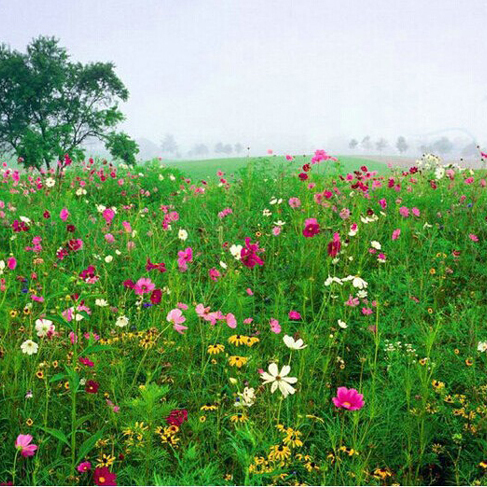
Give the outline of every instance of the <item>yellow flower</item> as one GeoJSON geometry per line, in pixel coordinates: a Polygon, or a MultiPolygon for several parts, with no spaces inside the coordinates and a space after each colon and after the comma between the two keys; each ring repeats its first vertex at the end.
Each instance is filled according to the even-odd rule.
{"type": "Polygon", "coordinates": [[[35,375],[36,375],[37,378],[42,379],[44,378],[44,372],[42,370],[38,370],[35,375]]]}
{"type": "Polygon", "coordinates": [[[378,468],[374,470],[373,476],[377,479],[384,480],[388,477],[391,477],[392,474],[391,473],[388,469],[378,468]]]}
{"type": "Polygon", "coordinates": [[[18,313],[18,311],[16,310],[12,310],[14,309],[10,310],[9,314],[11,318],[13,318],[17,317],[18,313]]]}
{"type": "Polygon", "coordinates": [[[248,337],[247,344],[248,347],[252,347],[255,344],[261,341],[260,340],[260,339],[256,337],[248,337]]]}
{"type": "Polygon", "coordinates": [[[303,446],[303,443],[300,437],[303,434],[299,431],[290,429],[288,432],[287,436],[283,439],[283,443],[287,446],[292,447],[294,448],[303,446]]]}
{"type": "Polygon", "coordinates": [[[33,420],[30,418],[29,417],[26,421],[26,425],[29,427],[31,427],[33,424],[33,420]]]}
{"type": "Polygon", "coordinates": [[[231,344],[233,344],[238,347],[238,346],[242,345],[247,344],[248,340],[248,337],[243,335],[231,335],[233,336],[229,337],[228,342],[231,344]]]}
{"type": "Polygon", "coordinates": [[[474,362],[472,358],[467,358],[465,361],[466,365],[468,366],[472,366],[474,362]]]}
{"type": "Polygon", "coordinates": [[[304,464],[305,467],[308,472],[312,472],[314,470],[318,470],[321,468],[315,462],[309,461],[304,464]]]}
{"type": "Polygon", "coordinates": [[[199,421],[203,423],[204,422],[206,421],[206,417],[207,416],[204,415],[200,416],[199,421]]]}
{"type": "Polygon", "coordinates": [[[201,406],[200,410],[205,411],[213,411],[217,410],[218,406],[217,405],[213,405],[209,403],[205,404],[206,405],[201,406]]]}
{"type": "Polygon", "coordinates": [[[234,356],[230,356],[228,359],[228,361],[231,366],[235,366],[239,368],[240,368],[248,362],[248,357],[234,356]]]}
{"type": "Polygon", "coordinates": [[[98,462],[97,467],[110,467],[114,462],[116,457],[104,454],[103,453],[102,457],[97,459],[98,462]]]}
{"type": "Polygon", "coordinates": [[[433,380],[432,382],[432,386],[437,390],[440,390],[444,388],[445,386],[446,385],[442,382],[437,380],[433,380]]]}
{"type": "Polygon", "coordinates": [[[235,423],[241,422],[245,422],[248,420],[248,416],[246,414],[242,413],[239,413],[232,415],[230,418],[231,421],[235,423]]]}
{"type": "Polygon", "coordinates": [[[216,344],[214,345],[209,345],[207,351],[208,353],[212,355],[222,353],[225,349],[224,345],[220,344],[216,344]]]}
{"type": "Polygon", "coordinates": [[[289,447],[284,445],[275,445],[271,447],[268,457],[271,460],[285,460],[291,457],[291,451],[289,447]]]}

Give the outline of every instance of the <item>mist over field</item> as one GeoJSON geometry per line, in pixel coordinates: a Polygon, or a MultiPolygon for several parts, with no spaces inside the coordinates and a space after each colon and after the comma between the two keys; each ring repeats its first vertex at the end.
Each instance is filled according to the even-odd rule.
{"type": "Polygon", "coordinates": [[[123,128],[140,142],[140,158],[157,156],[190,158],[229,155],[246,155],[248,146],[252,155],[264,154],[269,149],[283,153],[307,153],[319,146],[336,153],[368,153],[397,154],[396,139],[403,135],[408,142],[408,153],[415,156],[445,136],[454,145],[445,156],[456,157],[470,144],[486,144],[487,88],[486,4],[483,0],[379,1],[248,1],[159,1],[143,0],[69,1],[51,0],[47,2],[2,0],[0,4],[0,40],[21,51],[32,38],[42,34],[56,36],[74,59],[81,61],[113,61],[131,96],[122,108],[126,116],[123,128]],[[172,135],[177,146],[173,152],[160,149],[167,134],[172,135]],[[359,143],[352,149],[348,146],[353,138],[359,143]]]}

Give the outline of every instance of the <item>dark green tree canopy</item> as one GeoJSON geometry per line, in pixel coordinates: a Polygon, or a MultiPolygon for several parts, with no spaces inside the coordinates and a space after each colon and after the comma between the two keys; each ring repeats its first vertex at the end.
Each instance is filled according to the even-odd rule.
{"type": "Polygon", "coordinates": [[[84,64],[71,61],[65,48],[61,47],[57,38],[39,37],[29,44],[25,53],[18,52],[5,45],[0,45],[0,150],[13,152],[22,160],[24,165],[39,167],[44,163],[48,166],[66,153],[76,156],[82,156],[81,145],[88,137],[106,141],[116,125],[124,119],[118,104],[128,99],[128,90],[115,73],[113,64],[99,62],[84,64]]]}

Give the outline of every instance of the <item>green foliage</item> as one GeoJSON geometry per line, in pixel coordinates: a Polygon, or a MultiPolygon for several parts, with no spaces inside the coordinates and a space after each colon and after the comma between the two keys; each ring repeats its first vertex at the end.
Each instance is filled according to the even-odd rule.
{"type": "MultiPolygon", "coordinates": [[[[117,104],[128,99],[128,91],[115,73],[113,64],[100,62],[84,64],[71,61],[65,48],[61,47],[56,39],[42,36],[28,44],[26,53],[20,53],[4,45],[0,45],[0,149],[15,153],[24,166],[40,168],[44,163],[49,167],[52,162],[63,157],[67,152],[72,157],[82,157],[81,144],[91,138],[105,140],[109,132],[124,118],[117,104]]],[[[126,156],[134,147],[128,146],[124,152],[126,156]]]]}
{"type": "Polygon", "coordinates": [[[122,160],[127,164],[132,166],[136,164],[136,159],[135,157],[139,150],[137,143],[133,140],[125,133],[111,133],[107,138],[106,146],[113,158],[122,160]]]}

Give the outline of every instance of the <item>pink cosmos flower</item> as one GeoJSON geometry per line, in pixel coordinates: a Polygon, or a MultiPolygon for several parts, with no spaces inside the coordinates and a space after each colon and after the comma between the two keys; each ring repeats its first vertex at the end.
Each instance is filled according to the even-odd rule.
{"type": "Polygon", "coordinates": [[[180,272],[185,272],[188,268],[187,263],[191,263],[193,259],[193,253],[192,248],[189,247],[182,251],[178,251],[178,258],[177,262],[179,267],[180,272]]]}
{"type": "Polygon", "coordinates": [[[237,326],[237,321],[235,317],[232,313],[228,313],[225,318],[227,325],[231,328],[236,328],[237,326]]]}
{"type": "Polygon", "coordinates": [[[103,217],[107,223],[111,223],[115,215],[115,212],[110,208],[106,208],[103,212],[103,217]]]}
{"type": "Polygon", "coordinates": [[[406,217],[410,216],[409,215],[409,209],[406,207],[403,206],[399,208],[399,212],[401,216],[406,217]]]}
{"type": "Polygon", "coordinates": [[[78,471],[78,472],[83,473],[88,471],[91,470],[91,463],[87,461],[81,463],[76,467],[78,471]]]}
{"type": "Polygon", "coordinates": [[[245,240],[245,247],[242,248],[241,253],[241,260],[242,264],[249,268],[253,268],[257,265],[264,266],[264,261],[257,254],[263,252],[263,249],[259,248],[258,243],[252,244],[251,240],[248,236],[245,240]]]}
{"type": "Polygon", "coordinates": [[[35,452],[38,448],[38,446],[31,443],[34,438],[30,435],[24,435],[20,434],[17,438],[15,444],[16,449],[20,452],[23,457],[30,457],[34,456],[35,452]]]}
{"type": "Polygon", "coordinates": [[[301,202],[299,198],[295,197],[293,197],[288,200],[288,204],[293,208],[298,208],[301,206],[301,202]]]}
{"type": "Polygon", "coordinates": [[[281,327],[279,323],[279,321],[274,318],[271,318],[270,321],[270,327],[272,332],[278,334],[281,332],[281,327]]]}
{"type": "Polygon", "coordinates": [[[215,268],[211,268],[209,271],[209,275],[210,279],[216,282],[221,276],[220,272],[215,268]]]}
{"type": "Polygon", "coordinates": [[[418,208],[414,207],[411,210],[412,214],[415,216],[419,217],[420,215],[420,210],[418,208]]]}
{"type": "Polygon", "coordinates": [[[143,294],[152,292],[155,288],[155,284],[153,283],[152,282],[150,278],[147,278],[143,277],[138,280],[135,284],[133,288],[135,292],[135,294],[139,295],[143,295],[143,294]]]}
{"type": "Polygon", "coordinates": [[[301,316],[299,312],[295,310],[291,310],[288,315],[291,320],[300,320],[301,318],[301,316]]]}
{"type": "Polygon", "coordinates": [[[336,407],[346,409],[351,411],[360,409],[364,406],[363,395],[358,393],[358,391],[354,389],[348,389],[345,387],[339,387],[337,390],[337,397],[332,398],[333,403],[336,407]]]}
{"type": "Polygon", "coordinates": [[[7,260],[7,265],[10,270],[14,270],[16,268],[17,264],[17,260],[13,257],[9,257],[7,260]]]}
{"type": "Polygon", "coordinates": [[[173,327],[178,333],[183,334],[184,330],[185,330],[189,327],[187,327],[181,324],[186,321],[186,319],[183,315],[181,310],[177,308],[171,310],[168,314],[166,318],[168,322],[173,323],[173,327]]]}
{"type": "Polygon", "coordinates": [[[247,288],[246,291],[249,296],[253,296],[254,294],[251,288],[247,288]]]}
{"type": "Polygon", "coordinates": [[[397,240],[399,237],[401,233],[401,230],[399,229],[395,229],[392,233],[392,240],[397,240]]]}
{"type": "Polygon", "coordinates": [[[66,221],[68,219],[69,215],[69,211],[65,208],[63,208],[60,213],[60,218],[64,221],[66,221]]]}
{"type": "Polygon", "coordinates": [[[469,234],[469,238],[474,242],[478,242],[479,240],[478,236],[474,234],[469,234]]]}
{"type": "Polygon", "coordinates": [[[328,255],[332,257],[336,257],[341,248],[341,242],[339,233],[335,232],[333,236],[333,240],[328,243],[327,251],[328,249],[328,255]]]}

